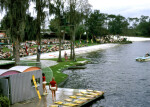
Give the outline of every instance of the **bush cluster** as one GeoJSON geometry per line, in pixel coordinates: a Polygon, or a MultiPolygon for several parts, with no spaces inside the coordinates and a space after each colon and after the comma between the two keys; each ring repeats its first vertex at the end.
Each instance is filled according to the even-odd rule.
{"type": "Polygon", "coordinates": [[[9,107],[10,106],[10,102],[8,98],[5,96],[0,95],[0,107],[9,107]]]}

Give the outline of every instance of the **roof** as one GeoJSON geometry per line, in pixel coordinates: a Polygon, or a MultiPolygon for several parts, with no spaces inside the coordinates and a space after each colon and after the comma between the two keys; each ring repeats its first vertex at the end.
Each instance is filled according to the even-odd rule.
{"type": "Polygon", "coordinates": [[[11,75],[19,73],[33,71],[41,69],[39,67],[27,66],[15,66],[9,69],[0,69],[0,76],[4,76],[11,75]]]}
{"type": "Polygon", "coordinates": [[[7,69],[0,69],[0,75],[6,72],[7,71],[9,70],[7,69]]]}
{"type": "Polygon", "coordinates": [[[14,70],[12,70],[4,69],[0,69],[0,76],[4,76],[16,74],[21,72],[14,70]]]}
{"type": "Polygon", "coordinates": [[[26,72],[30,71],[39,70],[40,68],[39,67],[27,66],[15,66],[9,69],[10,70],[16,70],[22,72],[26,72]]]}

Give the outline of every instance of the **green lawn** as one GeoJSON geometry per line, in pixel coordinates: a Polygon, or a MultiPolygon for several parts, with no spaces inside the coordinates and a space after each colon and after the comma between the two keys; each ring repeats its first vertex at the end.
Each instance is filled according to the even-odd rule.
{"type": "Polygon", "coordinates": [[[81,45],[85,45],[86,44],[88,46],[99,45],[95,42],[91,43],[90,39],[89,42],[90,43],[84,43],[85,40],[82,40],[82,43],[80,44],[79,40],[77,40],[74,42],[81,45]]]}
{"type": "Polygon", "coordinates": [[[46,78],[47,83],[48,85],[51,80],[53,76],[53,73],[50,67],[45,67],[47,68],[42,68],[42,73],[45,73],[45,76],[46,78]]]}
{"type": "MultiPolygon", "coordinates": [[[[59,84],[65,80],[68,76],[68,75],[63,73],[62,71],[66,69],[71,66],[77,65],[81,65],[81,63],[79,62],[77,61],[89,61],[87,59],[83,58],[79,58],[75,59],[77,60],[76,62],[74,61],[70,61],[72,60],[65,61],[64,57],[63,59],[62,57],[62,62],[58,62],[58,64],[53,66],[49,67],[42,68],[42,73],[45,73],[47,84],[48,85],[52,78],[54,76],[57,83],[58,84],[59,84]]],[[[31,62],[27,61],[21,61],[20,63],[21,65],[32,66],[38,66],[35,64],[38,64],[34,61],[29,61],[31,62]]],[[[49,60],[57,61],[57,58],[53,58],[55,59],[51,59],[49,60]]]]}
{"type": "MultiPolygon", "coordinates": [[[[37,45],[34,45],[29,48],[37,48],[37,45]]],[[[47,45],[49,50],[50,49],[52,49],[50,48],[54,45],[47,45]]],[[[44,46],[46,45],[41,45],[41,47],[44,46]]]]}
{"type": "Polygon", "coordinates": [[[7,48],[8,47],[3,47],[3,52],[9,52],[11,50],[7,48]]]}
{"type": "MultiPolygon", "coordinates": [[[[86,60],[87,62],[87,59],[81,58],[77,58],[77,60],[76,62],[72,61],[65,61],[63,57],[63,62],[58,62],[58,64],[50,67],[52,71],[53,75],[54,76],[57,83],[58,84],[59,84],[65,80],[68,76],[68,75],[63,73],[62,71],[66,69],[70,66],[76,65],[80,63],[78,61],[85,61],[86,60]]],[[[49,83],[51,80],[51,76],[52,78],[51,73],[46,73],[48,72],[42,71],[47,75],[49,76],[46,76],[46,81],[49,83]]],[[[56,59],[50,59],[56,61],[58,60],[56,59]]]]}

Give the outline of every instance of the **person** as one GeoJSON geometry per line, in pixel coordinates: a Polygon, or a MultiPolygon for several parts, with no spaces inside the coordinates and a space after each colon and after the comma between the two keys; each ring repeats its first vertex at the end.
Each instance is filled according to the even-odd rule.
{"type": "Polygon", "coordinates": [[[144,56],[146,57],[150,56],[150,54],[148,53],[144,56]]]}
{"type": "Polygon", "coordinates": [[[87,38],[87,43],[88,45],[89,41],[87,38]]]}
{"type": "Polygon", "coordinates": [[[66,50],[64,54],[65,61],[67,61],[68,57],[67,56],[66,50]]]}
{"type": "Polygon", "coordinates": [[[28,50],[27,52],[28,48],[26,42],[25,43],[25,50],[28,57],[28,50]]]}
{"type": "Polygon", "coordinates": [[[52,81],[50,81],[49,86],[50,91],[51,89],[52,95],[52,100],[54,101],[55,100],[56,102],[56,94],[57,88],[57,84],[54,78],[53,76],[52,81]]]}
{"type": "Polygon", "coordinates": [[[80,41],[80,45],[82,43],[81,39],[80,41]]]}
{"type": "Polygon", "coordinates": [[[45,73],[42,73],[43,86],[43,92],[46,92],[47,94],[46,84],[46,80],[45,73]]]}
{"type": "Polygon", "coordinates": [[[91,39],[91,43],[93,44],[93,39],[91,39]]]}

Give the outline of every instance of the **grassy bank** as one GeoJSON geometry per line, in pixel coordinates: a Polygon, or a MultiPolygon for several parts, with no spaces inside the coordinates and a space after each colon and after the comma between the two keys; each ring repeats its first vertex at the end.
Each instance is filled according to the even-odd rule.
{"type": "MultiPolygon", "coordinates": [[[[63,73],[62,71],[67,69],[68,67],[76,65],[82,65],[84,64],[79,61],[84,61],[88,62],[90,60],[83,58],[79,58],[75,59],[78,61],[74,62],[76,61],[70,61],[72,60],[65,61],[64,57],[63,59],[62,57],[62,62],[56,62],[59,64],[49,67],[42,68],[42,72],[45,73],[47,84],[48,85],[52,78],[53,77],[55,77],[55,79],[57,83],[58,84],[59,84],[67,79],[68,75],[63,73]]],[[[21,61],[20,63],[21,65],[32,66],[36,66],[37,63],[34,61],[21,61]]],[[[52,59],[49,60],[57,61],[59,59],[57,58],[54,58],[52,59]]]]}
{"type": "MultiPolygon", "coordinates": [[[[82,63],[78,61],[89,61],[87,59],[81,58],[77,58],[77,61],[75,62],[70,60],[66,61],[63,59],[65,58],[61,59],[64,60],[62,62],[58,62],[58,64],[50,67],[50,69],[53,71],[51,72],[52,71],[48,72],[47,70],[43,70],[43,71],[46,75],[46,80],[48,85],[51,80],[52,74],[54,76],[57,83],[58,84],[59,84],[67,79],[68,75],[63,73],[62,71],[68,68],[68,67],[80,64],[82,64],[82,63]]],[[[53,59],[50,60],[57,61],[57,58],[53,59]]],[[[49,68],[44,68],[47,69],[49,68]]]]}

